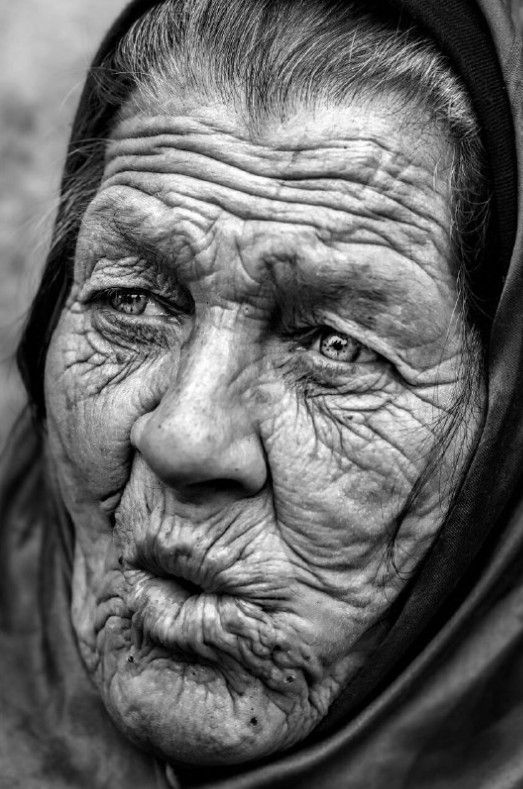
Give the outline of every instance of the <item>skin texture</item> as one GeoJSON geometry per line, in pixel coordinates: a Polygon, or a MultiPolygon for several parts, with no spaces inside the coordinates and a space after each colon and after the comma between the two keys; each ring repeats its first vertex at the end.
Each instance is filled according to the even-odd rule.
{"type": "Polygon", "coordinates": [[[288,747],[305,737],[326,714],[333,700],[379,643],[387,624],[387,612],[439,529],[475,431],[479,413],[457,423],[438,462],[413,504],[409,494],[431,460],[463,389],[466,364],[449,251],[448,150],[426,123],[406,130],[380,103],[302,112],[251,132],[233,112],[218,104],[203,108],[187,97],[164,117],[160,108],[122,120],[109,144],[103,181],[84,218],[77,249],[72,292],[51,343],[46,370],[49,444],[56,482],[76,529],[72,618],[84,662],[116,723],[135,741],[168,759],[204,764],[242,762],[288,747]]]}

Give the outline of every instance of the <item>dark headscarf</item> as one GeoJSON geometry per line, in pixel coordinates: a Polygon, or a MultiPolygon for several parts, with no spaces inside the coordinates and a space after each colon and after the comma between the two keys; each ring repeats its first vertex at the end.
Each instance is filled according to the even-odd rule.
{"type": "MultiPolygon", "coordinates": [[[[29,424],[21,422],[4,469],[0,546],[0,703],[0,787],[72,787],[151,788],[175,785],[229,789],[273,787],[312,787],[322,789],[422,789],[523,787],[523,478],[523,150],[521,45],[507,4],[502,0],[382,0],[408,16],[445,53],[470,93],[480,124],[489,164],[493,203],[484,268],[475,274],[475,287],[488,301],[492,315],[488,352],[488,407],[480,439],[453,507],[413,583],[397,605],[395,624],[377,653],[334,706],[326,721],[301,746],[255,765],[206,772],[166,769],[152,757],[138,751],[115,730],[81,664],[70,622],[69,597],[72,538],[66,515],[47,497],[44,465],[34,460],[41,455],[38,436],[29,424]]],[[[22,370],[38,415],[43,416],[42,373],[46,347],[70,284],[63,263],[72,257],[78,227],[72,224],[68,233],[55,241],[21,348],[22,370]]],[[[100,103],[95,72],[90,72],[73,129],[63,184],[64,193],[90,167],[83,142],[108,135],[116,106],[100,103]]],[[[132,2],[107,35],[93,63],[100,64],[137,18],[158,3],[151,0],[132,2]]]]}

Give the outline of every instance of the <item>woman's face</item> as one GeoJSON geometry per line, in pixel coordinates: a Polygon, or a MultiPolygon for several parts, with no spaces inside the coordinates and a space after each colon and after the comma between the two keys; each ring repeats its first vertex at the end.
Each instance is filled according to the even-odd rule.
{"type": "Polygon", "coordinates": [[[46,373],[49,443],[56,479],[76,530],[72,617],[82,657],[116,723],[136,742],[170,759],[202,764],[242,762],[289,746],[302,738],[326,715],[329,705],[379,643],[389,609],[439,529],[478,424],[475,410],[449,430],[455,403],[464,394],[466,364],[449,249],[448,153],[442,144],[400,124],[377,105],[302,114],[280,124],[268,124],[254,136],[222,106],[202,108],[185,98],[171,115],[152,110],[120,123],[109,146],[103,181],[84,218],[75,258],[74,285],[49,349],[46,373]],[[412,503],[412,488],[427,475],[412,503]]]}

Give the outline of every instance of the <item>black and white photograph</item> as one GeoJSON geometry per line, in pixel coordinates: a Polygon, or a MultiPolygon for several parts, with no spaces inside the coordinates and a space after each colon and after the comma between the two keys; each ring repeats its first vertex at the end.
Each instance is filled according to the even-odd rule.
{"type": "Polygon", "coordinates": [[[0,789],[523,789],[523,0],[0,0],[0,789]]]}

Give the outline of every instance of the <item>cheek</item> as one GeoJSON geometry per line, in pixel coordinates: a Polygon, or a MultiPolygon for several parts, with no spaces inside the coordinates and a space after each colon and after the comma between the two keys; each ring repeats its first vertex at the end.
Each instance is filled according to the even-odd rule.
{"type": "Polygon", "coordinates": [[[435,407],[415,394],[399,389],[372,395],[372,401],[362,396],[352,403],[335,396],[311,403],[289,392],[279,399],[278,416],[263,423],[271,473],[275,509],[283,539],[301,558],[304,564],[315,569],[336,586],[340,577],[346,589],[351,579],[376,578],[378,567],[382,578],[396,575],[389,561],[384,561],[394,537],[401,552],[403,539],[409,544],[409,562],[421,557],[427,544],[444,515],[448,490],[440,484],[442,477],[437,473],[421,491],[415,511],[416,528],[395,533],[396,525],[414,486],[423,473],[436,440],[434,436],[435,407]]]}
{"type": "Polygon", "coordinates": [[[142,359],[138,353],[110,357],[106,349],[97,345],[97,338],[86,332],[73,331],[71,320],[66,316],[57,329],[48,352],[45,383],[47,414],[47,427],[51,453],[61,479],[70,493],[74,488],[75,496],[90,501],[104,502],[117,495],[127,480],[132,460],[131,430],[138,417],[154,409],[161,396],[161,391],[166,387],[165,358],[142,359]]]}
{"type": "Polygon", "coordinates": [[[372,412],[362,412],[362,397],[359,401],[357,410],[334,402],[310,403],[288,392],[275,406],[279,414],[264,423],[264,439],[272,474],[272,484],[282,507],[287,509],[287,515],[313,506],[318,513],[324,512],[327,519],[332,520],[333,513],[358,514],[357,522],[379,510],[386,521],[392,512],[398,509],[410,491],[422,467],[423,447],[431,437],[430,431],[411,415],[416,403],[410,403],[410,410],[391,405],[385,392],[378,407],[374,394],[372,412]]]}

